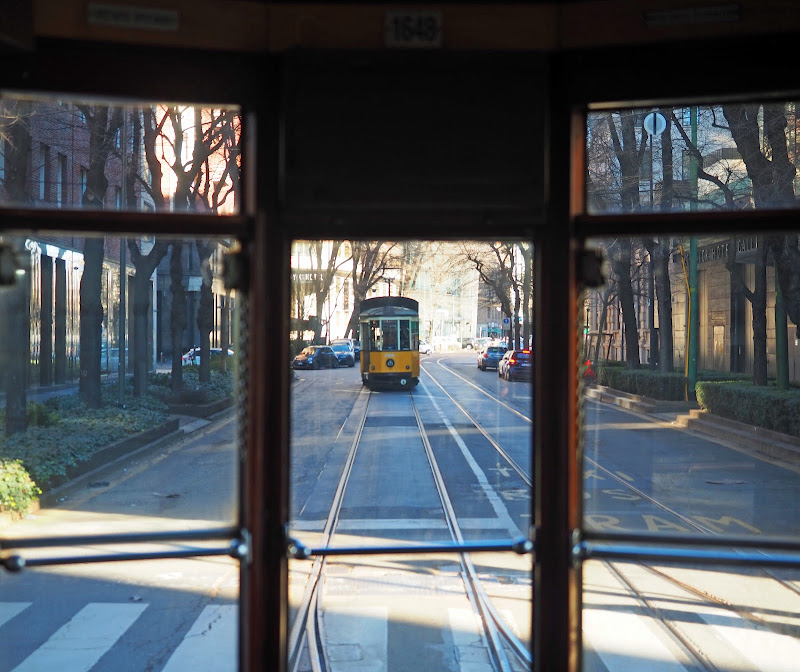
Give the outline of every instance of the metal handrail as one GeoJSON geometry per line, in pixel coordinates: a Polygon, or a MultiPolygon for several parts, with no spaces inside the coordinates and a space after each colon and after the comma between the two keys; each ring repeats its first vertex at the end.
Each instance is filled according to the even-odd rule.
{"type": "Polygon", "coordinates": [[[288,538],[287,551],[289,557],[296,559],[306,559],[313,556],[361,555],[384,554],[416,554],[446,552],[461,553],[511,551],[521,555],[532,553],[534,549],[534,544],[530,539],[520,538],[516,540],[490,540],[479,542],[467,542],[463,543],[445,542],[426,544],[370,546],[331,547],[327,546],[312,548],[306,546],[296,539],[288,538]]]}
{"type": "Polygon", "coordinates": [[[635,533],[614,533],[602,534],[586,531],[573,534],[572,558],[576,564],[588,560],[619,560],[661,562],[673,564],[687,564],[698,563],[735,566],[800,568],[800,540],[795,541],[777,538],[761,538],[737,536],[709,536],[663,535],[635,533]]]}
{"type": "Polygon", "coordinates": [[[247,530],[235,527],[213,529],[147,533],[132,533],[38,537],[30,539],[0,539],[0,563],[7,571],[17,572],[27,567],[37,567],[57,565],[159,559],[217,556],[227,555],[235,559],[249,561],[251,551],[250,536],[247,530]],[[170,543],[192,541],[221,541],[227,542],[224,546],[196,547],[135,552],[95,553],[84,555],[69,555],[38,558],[26,558],[16,553],[7,555],[8,550],[40,548],[57,548],[88,545],[139,544],[170,543]]]}

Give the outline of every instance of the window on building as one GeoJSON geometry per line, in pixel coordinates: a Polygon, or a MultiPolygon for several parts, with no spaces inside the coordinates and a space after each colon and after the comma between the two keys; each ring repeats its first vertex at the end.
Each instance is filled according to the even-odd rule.
{"type": "Polygon", "coordinates": [[[58,162],[56,183],[57,203],[59,207],[69,204],[68,198],[69,190],[68,162],[66,156],[62,154],[58,154],[58,162]]]}
{"type": "Polygon", "coordinates": [[[48,182],[50,173],[49,159],[50,155],[50,149],[46,144],[41,144],[40,147],[38,161],[38,195],[40,201],[46,201],[49,196],[49,186],[48,182]]]}

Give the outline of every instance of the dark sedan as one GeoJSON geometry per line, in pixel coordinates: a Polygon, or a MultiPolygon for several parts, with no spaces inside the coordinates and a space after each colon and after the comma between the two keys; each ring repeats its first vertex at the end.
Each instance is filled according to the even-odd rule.
{"type": "Polygon", "coordinates": [[[532,353],[528,350],[511,350],[506,352],[498,367],[498,375],[506,380],[511,381],[520,379],[531,380],[532,376],[532,353]]]}
{"type": "Polygon", "coordinates": [[[294,359],[292,365],[294,369],[307,369],[334,368],[338,367],[339,363],[339,359],[334,351],[330,346],[315,345],[305,347],[294,359]]]}
{"type": "Polygon", "coordinates": [[[331,346],[336,355],[340,366],[354,367],[355,363],[355,359],[354,352],[348,344],[344,343],[333,343],[331,346]]]}

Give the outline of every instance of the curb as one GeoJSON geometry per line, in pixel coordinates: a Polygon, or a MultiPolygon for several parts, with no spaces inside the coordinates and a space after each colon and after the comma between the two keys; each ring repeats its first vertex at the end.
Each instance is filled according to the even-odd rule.
{"type": "Polygon", "coordinates": [[[659,420],[664,420],[664,415],[672,416],[672,424],[689,431],[725,441],[738,447],[767,457],[783,461],[796,466],[800,466],[800,438],[740,422],[712,414],[703,409],[695,402],[660,401],[599,386],[585,388],[585,396],[590,399],[653,416],[659,420]]]}
{"type": "MultiPolygon", "coordinates": [[[[39,499],[39,506],[49,506],[56,502],[61,494],[68,488],[73,487],[82,479],[97,475],[108,469],[114,468],[119,462],[145,450],[156,449],[185,433],[180,428],[180,419],[173,418],[157,426],[108,445],[100,449],[87,460],[67,469],[67,475],[57,477],[50,483],[39,499]]],[[[32,509],[27,513],[33,513],[32,509]]]]}
{"type": "Polygon", "coordinates": [[[234,405],[234,400],[231,396],[226,398],[204,404],[169,404],[168,409],[171,414],[183,415],[201,418],[207,418],[230,408],[234,405]]]}

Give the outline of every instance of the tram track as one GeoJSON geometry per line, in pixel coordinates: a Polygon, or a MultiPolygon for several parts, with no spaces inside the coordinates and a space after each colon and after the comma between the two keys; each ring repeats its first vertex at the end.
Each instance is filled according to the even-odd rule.
{"type": "MultiPolygon", "coordinates": [[[[636,567],[675,590],[699,601],[695,603],[696,612],[722,610],[754,629],[768,630],[777,635],[784,635],[789,629],[796,638],[800,633],[800,625],[789,626],[774,619],[766,618],[755,613],[757,600],[749,607],[739,604],[738,594],[741,589],[741,582],[723,582],[715,588],[710,587],[708,573],[694,567],[667,564],[661,566],[651,563],[636,563],[636,567]],[[736,600],[724,595],[725,589],[738,596],[736,600]]],[[[717,650],[718,659],[709,654],[693,635],[688,633],[686,623],[680,618],[672,618],[652,603],[653,588],[640,577],[635,581],[630,575],[633,562],[603,560],[601,563],[629,593],[632,599],[646,607],[663,629],[669,632],[686,652],[703,670],[727,670],[726,663],[720,663],[718,658],[723,659],[730,654],[729,650],[717,650]]],[[[673,518],[702,536],[719,537],[720,533],[677,511],[672,507],[649,495],[625,478],[605,467],[598,461],[584,455],[585,463],[632,494],[673,518]]],[[[753,568],[747,578],[755,581],[766,578],[784,597],[776,599],[774,592],[769,604],[794,602],[800,608],[800,586],[794,581],[780,577],[775,571],[767,568],[753,568]]],[[[732,543],[730,549],[735,553],[740,553],[732,543]]]]}
{"type": "MultiPolygon", "coordinates": [[[[482,583],[481,578],[468,552],[457,552],[458,566],[465,596],[481,625],[480,633],[491,669],[497,672],[515,672],[530,668],[532,660],[529,649],[517,636],[493,604],[482,583]]],[[[329,557],[319,553],[314,558],[288,639],[289,670],[296,672],[309,669],[313,672],[329,672],[333,669],[325,645],[326,636],[323,614],[326,571],[330,562],[329,557]]],[[[429,466],[448,533],[454,545],[463,544],[465,540],[441,469],[420,412],[410,393],[404,393],[410,400],[410,406],[419,436],[420,447],[429,466]]],[[[367,392],[368,396],[357,423],[319,541],[321,547],[332,547],[342,510],[342,503],[353,471],[365,428],[369,420],[373,392],[367,392]]],[[[291,548],[295,557],[303,557],[303,552],[291,548]]]]}
{"type": "MultiPolygon", "coordinates": [[[[658,607],[641,575],[634,578],[630,576],[631,563],[606,560],[599,562],[628,594],[631,600],[652,617],[683,653],[690,668],[710,671],[728,669],[719,660],[726,660],[731,651],[712,648],[713,654],[700,641],[697,630],[687,626],[680,617],[670,617],[670,610],[658,607]]],[[[778,635],[789,633],[796,638],[800,634],[800,623],[788,624],[760,614],[748,605],[740,604],[729,595],[702,582],[703,572],[670,566],[663,567],[650,563],[638,563],[635,565],[648,575],[669,585],[671,589],[696,599],[699,611],[704,603],[708,610],[722,610],[754,629],[768,630],[778,635]]],[[[719,532],[696,521],[660,500],[649,495],[629,480],[606,468],[599,462],[584,455],[585,464],[618,484],[628,492],[701,535],[719,537],[719,532]]],[[[773,570],[762,568],[751,572],[755,577],[772,581],[777,592],[783,591],[785,603],[797,603],[800,589],[797,582],[781,577],[773,570]]],[[[442,369],[496,403],[532,424],[531,418],[510,407],[441,362],[436,362],[442,369]]],[[[475,423],[474,415],[427,370],[429,376],[455,406],[475,423]]],[[[773,594],[772,604],[777,602],[773,594]]]]}

